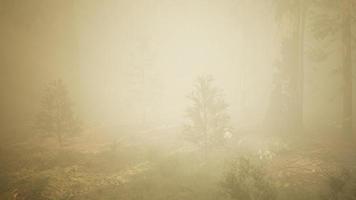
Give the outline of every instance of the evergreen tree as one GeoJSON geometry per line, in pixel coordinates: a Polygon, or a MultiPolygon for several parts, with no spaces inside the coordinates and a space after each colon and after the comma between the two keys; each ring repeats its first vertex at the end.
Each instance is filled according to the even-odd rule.
{"type": "Polygon", "coordinates": [[[186,124],[184,132],[187,139],[194,142],[204,146],[206,148],[207,148],[213,145],[220,145],[224,143],[225,134],[230,130],[229,123],[229,116],[227,113],[227,108],[228,106],[224,100],[220,90],[212,85],[213,79],[211,76],[203,76],[198,78],[196,82],[195,87],[193,91],[188,97],[193,104],[188,108],[187,112],[187,116],[189,120],[189,124],[186,124]]]}
{"type": "Polygon", "coordinates": [[[75,116],[73,111],[71,102],[69,98],[67,88],[61,80],[56,80],[48,85],[45,91],[41,106],[42,108],[37,117],[36,126],[37,130],[43,134],[50,136],[56,137],[61,147],[63,142],[63,137],[67,135],[72,135],[78,133],[80,130],[80,124],[78,120],[75,116]]]}

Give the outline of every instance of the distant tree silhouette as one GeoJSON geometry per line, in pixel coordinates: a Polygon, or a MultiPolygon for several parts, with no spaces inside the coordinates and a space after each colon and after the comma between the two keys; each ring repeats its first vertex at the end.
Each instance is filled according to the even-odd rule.
{"type": "Polygon", "coordinates": [[[212,85],[213,79],[211,76],[202,76],[197,79],[194,90],[188,97],[191,100],[192,104],[187,111],[187,115],[189,122],[185,127],[184,132],[187,139],[194,142],[202,145],[207,148],[213,145],[219,145],[223,144],[224,140],[224,135],[230,130],[229,123],[229,116],[227,113],[227,108],[228,106],[224,100],[220,90],[212,85]]]}
{"type": "Polygon", "coordinates": [[[77,118],[76,118],[72,109],[72,105],[69,98],[67,88],[61,80],[57,80],[52,82],[47,86],[43,99],[42,98],[41,110],[38,114],[36,124],[36,129],[41,133],[45,135],[52,136],[56,137],[61,147],[63,142],[63,137],[67,135],[72,135],[78,133],[80,130],[80,124],[77,118]]]}
{"type": "Polygon", "coordinates": [[[295,39],[284,39],[281,46],[282,59],[276,63],[276,70],[273,75],[273,87],[270,94],[270,99],[269,106],[267,110],[265,122],[266,126],[279,133],[288,133],[291,131],[297,131],[300,127],[301,123],[297,123],[300,119],[300,115],[296,114],[301,112],[301,108],[300,101],[297,100],[296,79],[294,75],[296,68],[295,66],[297,50],[295,47],[295,39]]]}
{"type": "Polygon", "coordinates": [[[137,115],[135,120],[136,124],[138,122],[144,128],[153,121],[151,119],[155,104],[158,100],[157,96],[160,92],[160,87],[156,72],[155,65],[156,53],[154,50],[154,44],[151,37],[140,37],[135,44],[133,50],[130,55],[131,55],[131,66],[129,70],[129,76],[130,103],[133,104],[133,108],[135,108],[130,110],[137,115]]]}
{"type": "Polygon", "coordinates": [[[355,41],[354,35],[351,28],[355,25],[356,19],[355,11],[356,7],[356,0],[320,0],[315,2],[317,8],[312,21],[312,32],[317,39],[322,40],[327,40],[331,43],[330,39],[340,38],[340,41],[342,45],[341,56],[342,54],[342,65],[341,70],[344,84],[342,89],[343,97],[343,106],[342,127],[344,132],[350,136],[352,133],[352,101],[352,57],[353,45],[355,41]]]}
{"type": "Polygon", "coordinates": [[[289,120],[288,124],[290,131],[301,131],[303,127],[304,83],[304,59],[305,42],[306,22],[310,8],[315,0],[274,0],[275,12],[276,19],[285,31],[283,35],[282,50],[282,59],[280,68],[287,68],[284,72],[288,72],[286,76],[289,82],[288,91],[291,101],[284,104],[289,104],[288,110],[289,120]]]}

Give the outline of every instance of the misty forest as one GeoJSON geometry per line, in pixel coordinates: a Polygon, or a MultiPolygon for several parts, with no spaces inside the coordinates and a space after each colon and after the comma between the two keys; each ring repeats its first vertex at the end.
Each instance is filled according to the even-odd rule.
{"type": "Polygon", "coordinates": [[[0,0],[0,200],[7,200],[356,200],[356,162],[355,97],[356,25],[356,0],[45,0],[0,0]]]}

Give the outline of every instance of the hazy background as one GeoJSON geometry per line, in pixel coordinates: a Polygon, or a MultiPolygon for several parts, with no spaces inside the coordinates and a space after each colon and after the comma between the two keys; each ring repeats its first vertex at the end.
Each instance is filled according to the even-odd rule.
{"type": "Polygon", "coordinates": [[[302,200],[335,200],[356,199],[356,136],[353,115],[355,111],[355,50],[356,0],[0,0],[0,199],[25,200],[69,199],[76,200],[116,199],[125,200],[302,200]]]}
{"type": "MultiPolygon", "coordinates": [[[[145,100],[151,120],[178,125],[183,117],[187,103],[186,97],[196,77],[203,74],[213,74],[219,87],[224,89],[234,123],[238,126],[260,125],[265,118],[266,110],[269,104],[273,75],[276,70],[276,62],[280,59],[282,27],[276,22],[272,1],[236,1],[232,0],[214,1],[199,0],[193,1],[79,1],[12,1],[2,0],[0,5],[1,35],[1,82],[2,97],[1,104],[3,128],[18,129],[19,125],[10,125],[18,119],[28,124],[36,111],[39,99],[46,83],[51,80],[61,78],[70,85],[70,91],[82,116],[91,122],[109,126],[128,122],[140,103],[133,103],[140,98],[130,93],[135,86],[131,78],[141,66],[145,69],[145,100]]],[[[310,124],[316,123],[327,124],[338,119],[340,114],[341,101],[337,92],[340,87],[340,80],[337,75],[330,75],[326,68],[334,68],[339,63],[337,55],[331,57],[323,64],[306,61],[305,94],[305,123],[310,124]]],[[[313,44],[311,38],[308,44],[313,44]]]]}

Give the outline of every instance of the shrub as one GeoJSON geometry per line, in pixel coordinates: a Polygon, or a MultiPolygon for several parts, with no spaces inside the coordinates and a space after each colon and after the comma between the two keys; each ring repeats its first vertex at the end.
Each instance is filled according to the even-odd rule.
{"type": "Polygon", "coordinates": [[[250,159],[244,158],[240,158],[240,159],[231,163],[228,168],[224,176],[221,184],[223,191],[228,197],[232,199],[245,200],[275,200],[277,197],[276,192],[276,188],[268,178],[266,174],[262,168],[252,163],[250,159]]]}

